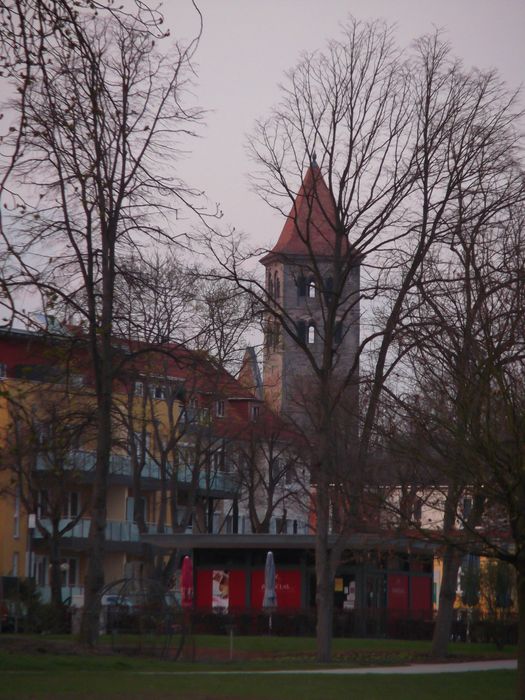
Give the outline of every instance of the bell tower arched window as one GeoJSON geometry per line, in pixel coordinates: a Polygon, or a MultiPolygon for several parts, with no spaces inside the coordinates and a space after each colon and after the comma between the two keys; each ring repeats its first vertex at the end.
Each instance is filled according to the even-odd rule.
{"type": "Polygon", "coordinates": [[[274,292],[276,301],[280,301],[280,291],[281,293],[280,286],[280,280],[278,275],[276,271],[274,278],[274,292]]]}
{"type": "Polygon", "coordinates": [[[267,290],[268,296],[271,300],[273,298],[274,292],[273,280],[272,273],[270,272],[268,273],[267,290]]]}
{"type": "Polygon", "coordinates": [[[311,345],[315,343],[315,326],[312,322],[308,325],[307,340],[308,344],[311,345]]]}

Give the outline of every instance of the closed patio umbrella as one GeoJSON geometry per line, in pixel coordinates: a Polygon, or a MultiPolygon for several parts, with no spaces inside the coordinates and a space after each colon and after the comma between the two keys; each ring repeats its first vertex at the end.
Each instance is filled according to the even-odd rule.
{"type": "Polygon", "coordinates": [[[271,611],[277,607],[276,584],[276,574],[274,557],[272,551],[268,551],[266,558],[265,567],[264,587],[263,608],[270,611],[269,620],[269,631],[272,632],[272,618],[271,611]]]}

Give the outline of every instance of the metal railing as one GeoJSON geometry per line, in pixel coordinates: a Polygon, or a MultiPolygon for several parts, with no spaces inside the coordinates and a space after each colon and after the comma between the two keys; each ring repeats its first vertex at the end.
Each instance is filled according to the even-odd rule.
{"type": "MultiPolygon", "coordinates": [[[[107,541],[126,542],[140,542],[140,535],[138,527],[136,523],[132,521],[113,521],[111,520],[106,522],[105,536],[107,541]]],[[[62,535],[63,538],[73,538],[84,539],[88,538],[91,524],[91,519],[87,518],[81,518],[73,526],[62,535]]],[[[51,533],[51,523],[50,519],[42,518],[40,522],[47,531],[51,533]]],[[[61,519],[59,525],[60,530],[64,529],[67,525],[74,521],[71,519],[61,519]]],[[[157,526],[155,523],[147,523],[148,534],[152,534],[156,532],[157,526]]],[[[37,540],[43,539],[42,535],[39,529],[35,529],[33,537],[37,540]]],[[[165,526],[164,530],[166,534],[171,534],[174,530],[169,526],[165,526]]]]}
{"type": "MultiPolygon", "coordinates": [[[[209,473],[202,467],[197,479],[197,488],[204,490],[216,490],[231,493],[237,491],[237,482],[233,475],[220,471],[209,473]]],[[[76,450],[69,453],[60,468],[89,472],[95,470],[96,460],[96,453],[91,451],[76,450]]],[[[131,458],[127,455],[116,454],[112,453],[110,459],[109,472],[113,475],[132,477],[132,465],[131,458]]],[[[160,467],[151,457],[147,456],[141,474],[143,478],[160,479],[160,467]]],[[[182,484],[189,485],[193,483],[195,466],[189,465],[180,465],[177,471],[177,481],[182,484]]],[[[53,462],[44,455],[37,455],[37,470],[42,471],[53,468],[53,462]]],[[[171,471],[174,467],[170,464],[167,468],[171,471]]]]}

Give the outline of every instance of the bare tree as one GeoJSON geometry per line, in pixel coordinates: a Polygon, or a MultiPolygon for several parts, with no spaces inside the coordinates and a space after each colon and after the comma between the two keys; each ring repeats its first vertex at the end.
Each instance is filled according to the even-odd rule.
{"type": "Polygon", "coordinates": [[[257,533],[269,533],[272,518],[278,518],[280,523],[277,532],[285,532],[287,519],[301,519],[305,525],[309,520],[311,512],[309,485],[309,472],[303,451],[304,446],[300,435],[291,431],[281,419],[264,408],[257,418],[240,430],[237,439],[233,440],[232,464],[240,489],[239,499],[247,511],[252,532],[257,533]]]}
{"type": "MultiPolygon", "coordinates": [[[[300,270],[307,272],[316,290],[318,344],[313,347],[280,295],[244,273],[238,246],[217,252],[229,277],[251,293],[264,310],[269,323],[277,323],[279,332],[299,349],[309,378],[309,411],[298,396],[295,420],[301,422],[312,451],[312,479],[316,487],[316,554],[318,659],[330,660],[334,574],[350,532],[370,527],[357,505],[371,472],[367,471],[382,394],[405,350],[393,343],[403,322],[407,296],[420,280],[422,265],[436,243],[457,223],[458,202],[462,191],[472,198],[471,186],[482,164],[485,179],[476,191],[475,203],[477,215],[494,204],[483,192],[513,156],[517,137],[515,100],[492,74],[466,73],[437,35],[421,39],[410,61],[404,62],[394,45],[389,29],[380,23],[362,24],[350,21],[339,40],[331,41],[326,51],[305,56],[287,76],[281,100],[267,121],[260,123],[250,145],[259,168],[254,181],[260,195],[287,217],[299,243],[300,270]],[[328,548],[332,484],[337,484],[348,515],[339,525],[337,544],[328,548]],[[341,362],[338,352],[338,324],[355,337],[352,361],[341,362]],[[360,398],[359,431],[349,428],[356,420],[358,382],[360,398]],[[298,186],[306,166],[310,168],[301,191],[298,186]],[[361,288],[355,281],[361,267],[361,288]],[[320,230],[323,250],[319,250],[320,230]]],[[[270,252],[285,265],[294,261],[275,250],[270,252]]]]}
{"type": "Polygon", "coordinates": [[[13,498],[19,498],[25,512],[35,515],[35,526],[48,551],[50,566],[51,601],[58,614],[62,605],[62,540],[76,525],[87,509],[88,504],[75,502],[75,508],[67,507],[73,489],[82,482],[82,473],[74,459],[74,452],[93,437],[94,414],[92,398],[73,389],[49,375],[44,386],[40,382],[37,390],[30,382],[9,387],[6,396],[10,422],[6,427],[5,445],[2,455],[1,469],[8,472],[8,493],[13,498]]]}
{"type": "MultiPolygon", "coordinates": [[[[495,207],[491,215],[462,222],[444,240],[440,254],[427,261],[420,284],[413,292],[410,320],[407,316],[402,338],[408,347],[408,385],[423,398],[415,402],[398,395],[392,398],[400,409],[405,454],[410,453],[410,459],[431,469],[441,494],[443,529],[434,535],[444,542],[444,568],[439,611],[434,637],[433,654],[443,656],[449,639],[458,570],[463,552],[480,551],[513,563],[520,581],[522,538],[520,509],[523,486],[521,482],[523,426],[523,312],[524,250],[523,189],[512,188],[512,201],[502,208],[495,207]],[[466,511],[461,507],[466,497],[473,506],[466,511]],[[509,550],[509,541],[514,541],[514,555],[509,550]]],[[[520,683],[524,682],[523,661],[524,644],[520,641],[520,683]]],[[[523,641],[523,601],[518,594],[521,637],[523,641]]],[[[514,176],[512,170],[503,181],[506,187],[514,176]]],[[[524,181],[518,172],[515,184],[524,181]]]]}
{"type": "Polygon", "coordinates": [[[6,17],[1,34],[3,62],[16,95],[12,105],[19,118],[2,187],[2,197],[16,190],[10,221],[2,226],[1,235],[8,262],[4,267],[4,286],[10,290],[36,290],[47,313],[54,311],[78,326],[88,339],[95,384],[97,412],[97,459],[91,507],[90,557],[86,581],[86,601],[81,638],[92,644],[98,635],[97,594],[102,584],[107,480],[112,439],[113,349],[115,286],[121,263],[151,244],[173,243],[188,231],[173,228],[176,210],[182,208],[198,213],[197,194],[176,175],[174,165],[183,140],[192,134],[202,112],[184,105],[193,56],[199,37],[187,46],[173,45],[165,56],[157,52],[156,41],[164,36],[159,28],[163,17],[140,2],[140,13],[127,16],[111,10],[107,19],[96,18],[90,2],[88,10],[66,3],[15,2],[2,8],[6,17]]]}

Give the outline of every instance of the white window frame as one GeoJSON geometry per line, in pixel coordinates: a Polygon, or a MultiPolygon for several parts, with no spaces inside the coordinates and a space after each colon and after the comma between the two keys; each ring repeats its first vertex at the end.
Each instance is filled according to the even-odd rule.
{"type": "Polygon", "coordinates": [[[311,345],[315,344],[315,325],[313,324],[309,324],[307,328],[307,342],[310,346],[311,345]]]}
{"type": "Polygon", "coordinates": [[[62,512],[62,516],[67,519],[73,519],[78,517],[81,511],[80,504],[80,496],[79,492],[75,491],[69,491],[65,496],[65,501],[63,505],[62,512]],[[72,506],[75,498],[76,500],[76,509],[73,509],[72,506]]]}
{"type": "Polygon", "coordinates": [[[75,557],[67,557],[62,560],[61,564],[62,586],[65,587],[71,587],[79,585],[80,578],[79,573],[79,569],[80,565],[79,558],[75,557]],[[71,580],[71,563],[74,562],[74,576],[71,580]]]}

